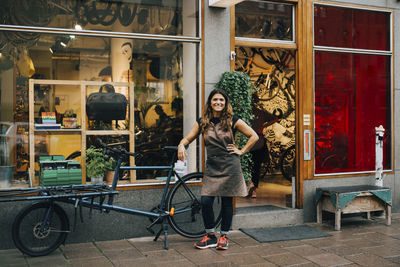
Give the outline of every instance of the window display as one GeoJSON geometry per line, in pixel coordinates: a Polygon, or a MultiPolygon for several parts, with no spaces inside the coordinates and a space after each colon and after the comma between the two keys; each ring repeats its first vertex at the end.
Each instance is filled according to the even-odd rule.
{"type": "MultiPolygon", "coordinates": [[[[392,115],[392,87],[391,54],[352,50],[336,52],[324,47],[315,49],[314,55],[315,77],[315,174],[375,171],[375,127],[382,125],[385,129],[383,167],[387,170],[392,168],[392,115]]],[[[369,16],[372,11],[315,5],[315,26],[314,31],[316,45],[323,45],[380,50],[390,49],[389,23],[391,16],[384,12],[372,17],[377,20],[375,25],[368,33],[376,34],[376,38],[369,37],[370,41],[362,41],[367,40],[365,27],[361,25],[357,18],[361,20],[369,16]],[[332,38],[327,36],[346,36],[345,42],[334,43],[332,38]],[[349,19],[338,20],[339,14],[349,19]],[[353,30],[357,31],[357,35],[350,35],[353,30]],[[325,37],[320,33],[323,28],[325,37]],[[338,35],[338,30],[343,35],[338,35]],[[381,29],[379,35],[377,29],[381,29]],[[328,27],[327,21],[331,22],[328,27]]]]}
{"type": "MultiPolygon", "coordinates": [[[[0,9],[0,17],[4,24],[15,25],[19,30],[0,30],[0,121],[14,125],[18,137],[9,147],[7,160],[12,167],[12,183],[38,183],[39,156],[56,155],[74,158],[91,145],[89,136],[128,136],[129,151],[139,150],[152,155],[146,163],[138,160],[136,164],[163,164],[163,157],[154,157],[155,151],[166,145],[176,145],[182,137],[184,129],[184,120],[193,121],[198,117],[196,103],[199,88],[198,61],[199,56],[198,1],[172,1],[148,3],[144,1],[120,1],[63,1],[55,5],[50,1],[6,1],[0,9]],[[100,105],[103,112],[105,106],[110,108],[101,114],[95,109],[100,105]],[[43,32],[43,26],[50,30],[43,32]],[[77,29],[76,34],[70,29],[77,29]]],[[[155,178],[143,172],[127,178],[129,182],[155,178]]],[[[191,153],[189,164],[194,171],[198,166],[197,153],[195,147],[191,153]]],[[[78,157],[78,161],[83,164],[82,158],[78,157]]],[[[82,167],[83,176],[86,169],[82,167]]]]}

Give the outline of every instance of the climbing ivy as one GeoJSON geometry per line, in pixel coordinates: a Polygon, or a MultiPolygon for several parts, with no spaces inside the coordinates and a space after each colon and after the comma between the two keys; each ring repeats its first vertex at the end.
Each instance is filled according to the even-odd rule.
{"type": "MultiPolygon", "coordinates": [[[[251,83],[250,78],[246,73],[234,71],[232,72],[225,72],[222,76],[216,87],[224,90],[228,94],[233,110],[234,114],[238,115],[244,122],[251,126],[251,120],[253,119],[252,106],[252,90],[256,90],[251,83]]],[[[241,157],[241,162],[243,174],[246,181],[251,180],[251,169],[253,165],[252,157],[250,153],[247,153],[241,157]]],[[[246,143],[248,138],[244,135],[239,132],[236,137],[236,142],[241,149],[246,143]]]]}

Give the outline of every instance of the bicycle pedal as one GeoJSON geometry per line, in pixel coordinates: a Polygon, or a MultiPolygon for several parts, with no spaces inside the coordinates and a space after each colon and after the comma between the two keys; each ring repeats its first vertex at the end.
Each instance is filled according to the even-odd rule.
{"type": "Polygon", "coordinates": [[[155,234],[154,230],[149,227],[151,226],[146,226],[146,230],[152,234],[154,235],[155,234]]]}

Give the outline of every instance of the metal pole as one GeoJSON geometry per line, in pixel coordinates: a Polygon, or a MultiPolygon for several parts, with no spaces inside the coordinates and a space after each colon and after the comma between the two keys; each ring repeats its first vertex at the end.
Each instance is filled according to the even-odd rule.
{"type": "Polygon", "coordinates": [[[382,175],[383,169],[383,138],[385,130],[381,124],[379,127],[375,127],[376,136],[375,151],[376,174],[375,177],[375,185],[378,186],[382,187],[383,185],[383,179],[382,175]]]}

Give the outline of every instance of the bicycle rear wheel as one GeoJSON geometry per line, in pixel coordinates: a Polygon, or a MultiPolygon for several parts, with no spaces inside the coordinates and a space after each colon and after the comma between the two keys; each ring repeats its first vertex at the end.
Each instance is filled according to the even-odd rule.
{"type": "Polygon", "coordinates": [[[17,216],[14,221],[12,228],[12,235],[14,243],[19,250],[24,253],[31,256],[43,256],[49,254],[59,247],[64,242],[69,231],[69,220],[63,209],[58,205],[47,202],[39,202],[24,208],[17,216]],[[48,218],[47,222],[43,225],[44,221],[47,216],[48,218]]]}
{"type": "MultiPolygon", "coordinates": [[[[168,217],[169,223],[174,230],[181,235],[190,238],[196,238],[205,235],[205,231],[202,218],[201,205],[201,181],[203,177],[203,173],[198,172],[194,173],[191,173],[182,177],[183,182],[179,181],[173,186],[168,195],[167,202],[167,210],[175,209],[174,215],[168,217]]],[[[214,201],[215,227],[219,226],[221,222],[221,201],[220,197],[216,197],[214,201]]]]}

